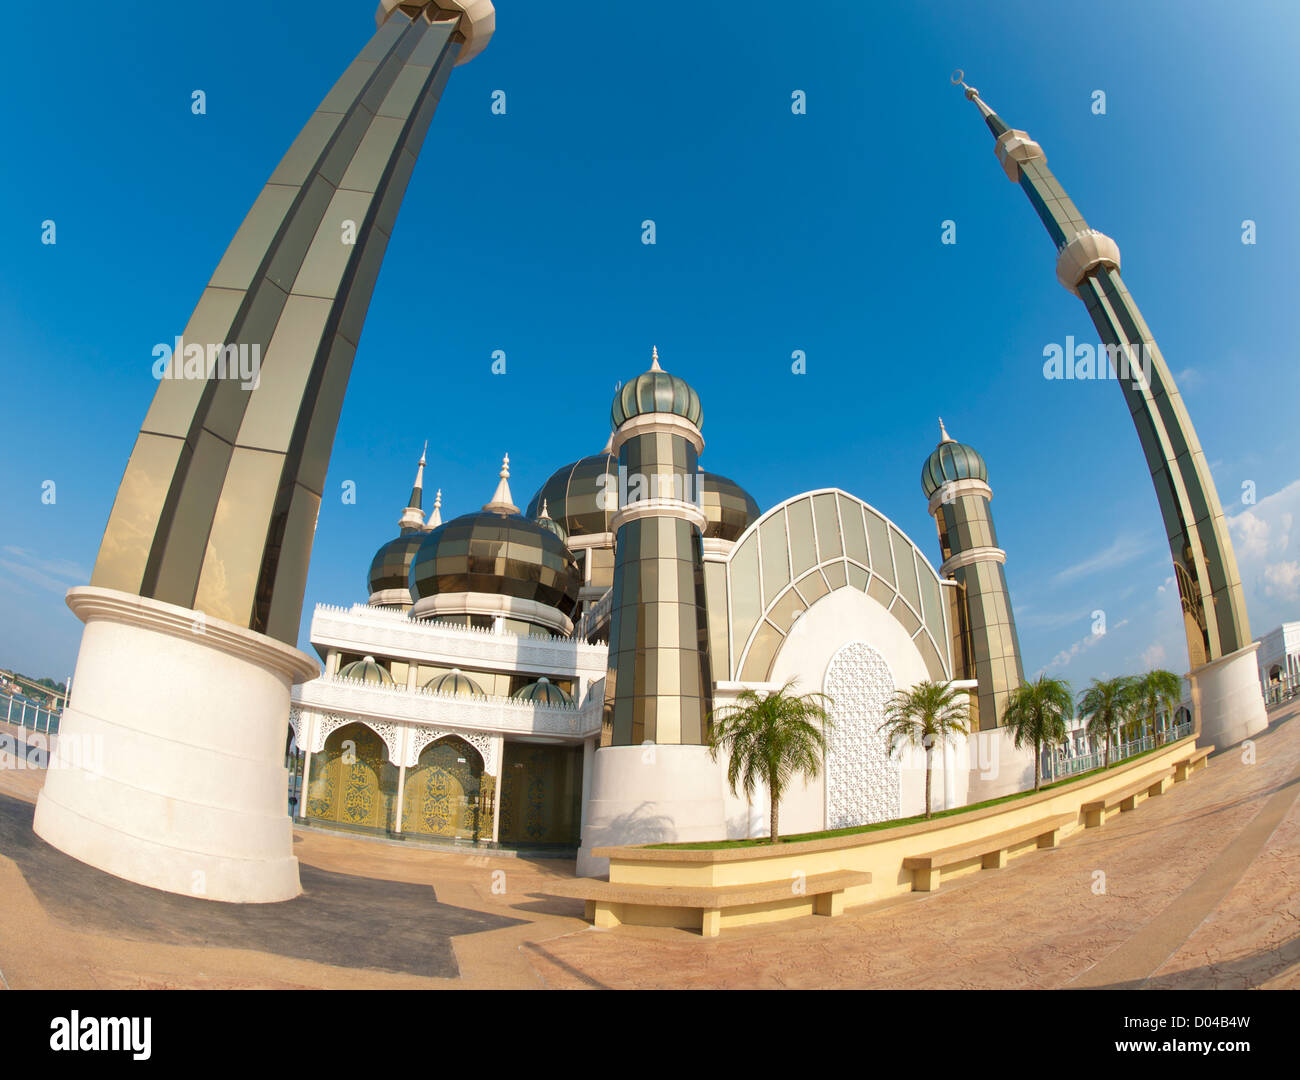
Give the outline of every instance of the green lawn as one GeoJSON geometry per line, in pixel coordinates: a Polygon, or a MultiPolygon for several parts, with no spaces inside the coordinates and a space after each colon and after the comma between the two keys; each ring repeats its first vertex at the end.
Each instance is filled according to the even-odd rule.
{"type": "MultiPolygon", "coordinates": [[[[792,843],[874,832],[925,821],[924,814],[912,817],[847,828],[783,836],[779,838],[778,844],[792,843]]],[[[690,843],[666,843],[645,845],[655,849],[702,850],[771,846],[767,838],[748,839],[690,843]]],[[[966,806],[935,812],[931,820],[962,814],[1013,801],[1036,793],[1032,789],[966,806]]],[[[1104,767],[1041,786],[1040,792],[1064,787],[1104,772],[1104,767]]],[[[1168,747],[1167,743],[1119,761],[1112,762],[1110,769],[1134,761],[1168,747]]]]}

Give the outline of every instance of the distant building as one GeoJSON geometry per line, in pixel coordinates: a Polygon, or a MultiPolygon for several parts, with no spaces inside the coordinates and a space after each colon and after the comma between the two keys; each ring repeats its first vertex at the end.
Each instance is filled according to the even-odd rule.
{"type": "Polygon", "coordinates": [[[1260,638],[1257,656],[1260,682],[1266,701],[1273,704],[1294,693],[1300,682],[1300,620],[1281,624],[1260,638]]]}

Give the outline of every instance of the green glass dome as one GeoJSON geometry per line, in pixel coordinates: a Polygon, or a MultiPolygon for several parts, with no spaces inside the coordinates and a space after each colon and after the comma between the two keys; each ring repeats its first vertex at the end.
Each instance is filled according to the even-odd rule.
{"type": "Polygon", "coordinates": [[[941,422],[942,441],[928,457],[922,469],[921,481],[924,494],[929,498],[944,484],[967,479],[979,480],[987,483],[987,469],[983,457],[970,446],[957,442],[949,437],[941,422]]]}
{"type": "Polygon", "coordinates": [[[733,541],[737,540],[749,526],[761,516],[760,508],[752,496],[734,481],[717,474],[703,473],[700,500],[707,522],[703,535],[733,541]]]}
{"type": "Polygon", "coordinates": [[[567,544],[568,534],[563,525],[553,519],[549,514],[548,504],[544,498],[541,512],[533,517],[535,522],[552,533],[563,543],[567,544]]]}
{"type": "Polygon", "coordinates": [[[698,393],[683,379],[665,372],[659,367],[656,350],[651,369],[624,384],[615,395],[611,410],[611,426],[615,430],[630,419],[638,415],[654,413],[669,413],[682,416],[698,428],[702,427],[702,411],[698,393]]]}
{"type": "Polygon", "coordinates": [[[394,681],[387,671],[377,664],[373,656],[366,656],[364,659],[347,664],[337,673],[340,677],[353,679],[390,686],[395,685],[394,681]]]}
{"type": "Polygon", "coordinates": [[[424,688],[439,693],[462,696],[481,697],[486,696],[480,686],[473,680],[456,668],[452,671],[433,678],[424,684],[424,688]]]}
{"type": "Polygon", "coordinates": [[[537,518],[544,503],[551,517],[572,537],[592,535],[611,532],[609,520],[617,510],[617,458],[612,453],[604,452],[580,459],[555,471],[529,501],[525,513],[529,518],[537,518]]]}
{"type": "Polygon", "coordinates": [[[407,590],[409,586],[409,571],[415,555],[426,534],[412,530],[386,543],[377,551],[371,563],[368,576],[369,590],[371,595],[388,590],[407,590]]]}
{"type": "Polygon", "coordinates": [[[409,585],[413,603],[439,594],[468,593],[499,594],[533,601],[558,610],[570,618],[576,607],[582,578],[572,552],[553,531],[520,514],[486,509],[453,519],[425,535],[411,565],[409,585]]]}
{"type": "Polygon", "coordinates": [[[525,686],[515,692],[512,697],[517,700],[533,702],[542,705],[565,706],[571,707],[574,703],[570,695],[543,676],[536,681],[525,686]]]}

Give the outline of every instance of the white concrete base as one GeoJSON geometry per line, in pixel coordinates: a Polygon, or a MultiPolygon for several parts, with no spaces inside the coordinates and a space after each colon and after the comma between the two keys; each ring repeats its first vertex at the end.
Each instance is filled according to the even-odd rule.
{"type": "Polygon", "coordinates": [[[579,876],[601,876],[608,873],[608,859],[596,859],[590,854],[594,848],[610,845],[710,841],[726,839],[725,786],[725,760],[722,754],[715,763],[706,746],[657,745],[598,748],[595,753],[590,796],[577,864],[579,876]]]}
{"type": "Polygon", "coordinates": [[[184,608],[101,587],[70,589],[66,603],[85,624],[69,705],[60,722],[60,739],[35,810],[34,832],[54,847],[109,874],[165,891],[229,902],[270,902],[290,899],[301,892],[287,804],[287,771],[283,764],[291,685],[316,677],[320,668],[310,657],[272,638],[184,608]]]}
{"type": "Polygon", "coordinates": [[[1253,642],[1242,649],[1193,670],[1188,676],[1192,689],[1193,712],[1199,745],[1213,745],[1221,750],[1266,729],[1268,724],[1266,708],[1259,682],[1259,674],[1256,655],[1260,642],[1253,642]]]}

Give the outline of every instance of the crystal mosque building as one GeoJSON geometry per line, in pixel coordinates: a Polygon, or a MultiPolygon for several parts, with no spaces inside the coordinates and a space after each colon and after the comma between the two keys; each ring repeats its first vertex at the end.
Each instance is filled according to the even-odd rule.
{"type": "MultiPolygon", "coordinates": [[[[224,902],[281,902],[302,892],[285,787],[296,819],[397,838],[577,852],[579,873],[598,873],[609,845],[764,836],[767,794],[736,798],[708,747],[712,719],[747,689],[825,693],[833,721],[823,770],[783,793],[780,817],[789,834],[901,818],[922,810],[926,761],[890,757],[878,730],[891,694],[930,679],[969,691],[971,734],[934,754],[936,807],[958,806],[1030,787],[1035,764],[998,723],[1023,673],[985,461],[943,430],[920,475],[939,543],[918,544],[856,493],[821,487],[762,509],[738,482],[704,471],[704,405],[685,377],[652,364],[617,389],[603,450],[557,469],[521,510],[510,489],[508,458],[486,503],[445,521],[439,500],[425,519],[423,458],[395,536],[373,554],[365,603],[314,610],[309,636],[321,663],[297,648],[310,555],[337,423],[375,284],[409,183],[451,72],[484,52],[496,28],[492,0],[379,0],[373,34],[316,108],[258,194],[184,326],[184,358],[207,378],[161,379],[127,461],[89,583],[68,590],[66,604],[85,625],[57,751],[36,805],[32,831],[58,850],[110,874],[157,889],[224,902]],[[263,362],[252,386],[213,361],[256,348],[263,362]],[[76,751],[95,745],[93,765],[76,751]]],[[[1205,745],[1231,746],[1267,727],[1258,662],[1228,528],[1203,451],[1172,375],[1121,276],[1119,244],[1088,225],[1029,134],[1007,124],[955,73],[989,129],[1004,174],[1025,193],[1056,248],[1056,279],[1082,302],[1111,354],[1151,356],[1150,370],[1120,381],[1166,527],[1186,632],[1196,733],[1205,745]]]]}
{"type": "Polygon", "coordinates": [[[853,826],[923,812],[924,766],[889,756],[880,728],[889,696],[922,680],[955,681],[970,691],[973,736],[936,763],[936,805],[953,805],[1022,787],[1033,761],[1003,742],[996,724],[1006,697],[1024,678],[993,516],[986,464],[973,448],[943,436],[921,469],[921,486],[938,529],[940,567],[882,512],[850,492],[825,488],[799,493],[764,511],[738,482],[703,470],[703,408],[689,382],[660,368],[656,350],[650,370],[620,386],[611,407],[611,436],[601,452],[557,468],[521,509],[510,490],[508,456],[490,498],[480,508],[443,521],[441,490],[424,519],[424,454],[395,537],[379,547],[370,564],[367,603],[316,607],[309,632],[324,673],[294,689],[289,721],[298,748],[295,813],[302,820],[391,836],[533,849],[580,850],[584,869],[601,868],[587,853],[603,844],[766,835],[767,797],[736,798],[707,749],[710,717],[744,690],[783,686],[827,694],[833,721],[825,770],[783,798],[783,821],[791,832],[853,826]]]}

